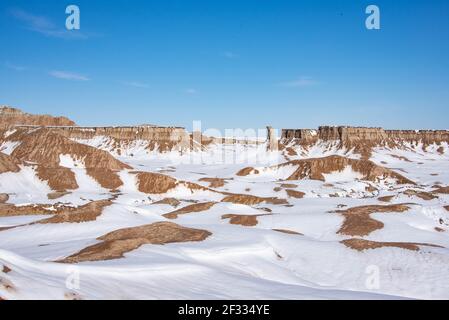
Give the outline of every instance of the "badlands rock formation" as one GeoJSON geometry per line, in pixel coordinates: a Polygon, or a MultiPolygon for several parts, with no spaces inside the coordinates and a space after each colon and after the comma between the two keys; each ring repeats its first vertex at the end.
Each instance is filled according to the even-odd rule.
{"type": "Polygon", "coordinates": [[[443,143],[449,143],[449,131],[445,130],[385,130],[381,128],[352,127],[340,126],[336,127],[326,126],[320,126],[318,130],[306,129],[283,129],[281,135],[281,143],[286,144],[292,143],[300,145],[309,146],[321,141],[338,143],[340,148],[353,149],[365,158],[369,158],[373,147],[380,146],[402,146],[407,143],[418,145],[417,144],[421,143],[423,148],[433,144],[441,145],[443,143]]]}
{"type": "Polygon", "coordinates": [[[25,113],[18,109],[6,106],[0,106],[0,130],[3,129],[13,127],[17,125],[25,125],[48,126],[75,126],[75,123],[69,119],[65,117],[55,117],[48,115],[34,115],[25,113]]]}
{"type": "Polygon", "coordinates": [[[26,114],[16,109],[2,108],[0,114],[0,299],[164,299],[225,299],[255,298],[278,299],[319,298],[449,298],[449,136],[447,131],[399,131],[377,128],[321,127],[317,130],[283,130],[279,141],[271,127],[265,142],[248,139],[204,137],[199,131],[191,134],[182,128],[146,125],[123,127],[78,127],[70,119],[26,114]],[[366,288],[367,266],[379,267],[382,277],[382,287],[373,291],[366,288]],[[67,272],[73,263],[82,275],[79,290],[66,287],[67,272]]]}

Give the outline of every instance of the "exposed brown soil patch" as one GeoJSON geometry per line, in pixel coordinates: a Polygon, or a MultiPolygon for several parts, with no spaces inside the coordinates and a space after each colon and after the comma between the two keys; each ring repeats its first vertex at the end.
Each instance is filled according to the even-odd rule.
{"type": "Polygon", "coordinates": [[[38,177],[42,180],[47,181],[48,185],[52,190],[56,190],[59,192],[65,192],[65,190],[74,190],[79,187],[76,180],[74,172],[68,168],[60,167],[51,168],[42,166],[39,165],[36,170],[38,177]]]}
{"type": "Polygon", "coordinates": [[[16,159],[12,157],[0,152],[0,175],[1,173],[10,172],[16,172],[20,171],[20,169],[18,165],[20,162],[16,159]]]}
{"type": "Polygon", "coordinates": [[[228,202],[238,204],[252,205],[256,205],[264,202],[267,203],[276,205],[283,204],[288,204],[287,200],[283,199],[275,198],[277,197],[264,198],[251,195],[235,194],[231,195],[229,195],[222,199],[222,202],[228,202]]]}
{"type": "Polygon", "coordinates": [[[365,191],[370,192],[370,193],[378,191],[379,190],[375,187],[371,185],[370,185],[366,187],[365,186],[365,191]]]}
{"type": "Polygon", "coordinates": [[[283,190],[281,187],[276,187],[272,190],[275,192],[279,192],[283,190]]]}
{"type": "Polygon", "coordinates": [[[383,223],[370,217],[371,214],[376,213],[401,213],[410,209],[410,207],[404,204],[395,204],[393,205],[372,205],[355,207],[344,210],[338,210],[335,212],[342,214],[345,219],[338,233],[343,235],[358,236],[366,236],[376,230],[381,229],[385,226],[383,223]]]}
{"type": "Polygon", "coordinates": [[[447,187],[440,187],[435,190],[433,190],[434,193],[447,194],[449,194],[449,187],[445,186],[447,187]]]}
{"type": "Polygon", "coordinates": [[[231,214],[227,214],[222,216],[222,219],[229,219],[230,224],[236,225],[249,226],[249,227],[256,226],[258,223],[257,217],[270,215],[271,214],[259,215],[243,215],[231,214]]]}
{"type": "Polygon", "coordinates": [[[297,185],[293,184],[281,184],[280,187],[282,188],[289,189],[293,189],[298,187],[297,185]]]}
{"type": "Polygon", "coordinates": [[[20,216],[25,215],[49,215],[57,213],[55,210],[51,210],[50,206],[41,204],[21,206],[17,206],[13,204],[0,204],[0,217],[20,216]]]}
{"type": "Polygon", "coordinates": [[[192,191],[206,191],[217,192],[213,190],[206,187],[204,187],[198,184],[187,181],[179,181],[178,183],[179,185],[183,185],[192,191]]]}
{"type": "Polygon", "coordinates": [[[5,266],[3,266],[2,271],[2,272],[6,274],[11,272],[12,271],[9,267],[5,266]]]}
{"type": "Polygon", "coordinates": [[[392,195],[391,196],[387,196],[379,197],[378,200],[382,202],[391,202],[391,200],[396,196],[392,195]]]}
{"type": "Polygon", "coordinates": [[[444,147],[440,146],[437,150],[438,153],[442,155],[443,153],[444,155],[444,147]]]}
{"type": "Polygon", "coordinates": [[[70,207],[59,209],[57,214],[47,219],[41,220],[31,224],[44,224],[67,223],[79,223],[91,221],[96,221],[97,217],[101,215],[104,208],[112,204],[111,200],[98,200],[79,207],[74,208],[70,207]]]}
{"type": "Polygon", "coordinates": [[[444,206],[444,207],[448,212],[449,210],[449,206],[444,206]]]}
{"type": "Polygon", "coordinates": [[[183,227],[173,223],[165,222],[152,223],[153,224],[136,227],[117,230],[98,238],[102,242],[86,248],[77,253],[59,261],[63,263],[78,263],[88,261],[96,261],[117,259],[122,258],[124,254],[138,248],[143,245],[148,244],[163,245],[163,244],[184,242],[199,241],[203,241],[212,234],[208,231],[183,227]]]}
{"type": "Polygon", "coordinates": [[[445,232],[445,229],[443,229],[439,227],[435,227],[434,230],[438,232],[445,232]]]}
{"type": "Polygon", "coordinates": [[[361,239],[348,239],[340,242],[346,246],[350,248],[358,251],[362,251],[370,249],[376,249],[386,247],[393,247],[405,249],[407,250],[418,251],[420,250],[420,246],[426,246],[442,248],[441,246],[423,243],[418,243],[396,242],[378,242],[361,239]]]}
{"type": "Polygon", "coordinates": [[[296,156],[298,155],[296,151],[292,148],[291,147],[287,147],[285,151],[287,152],[288,156],[296,156]]]}
{"type": "Polygon", "coordinates": [[[204,182],[208,182],[210,188],[218,188],[223,187],[226,183],[225,179],[219,178],[202,178],[198,181],[204,182]]]}
{"type": "Polygon", "coordinates": [[[286,180],[296,180],[307,179],[325,181],[325,178],[323,174],[329,174],[335,172],[340,172],[349,166],[356,172],[360,173],[362,176],[362,180],[372,181],[375,182],[383,179],[390,178],[395,179],[400,184],[415,184],[414,182],[399,174],[389,169],[377,165],[371,161],[367,160],[350,159],[345,157],[337,156],[328,156],[330,157],[295,160],[282,164],[276,167],[291,166],[298,166],[297,170],[286,180]]]}
{"type": "Polygon", "coordinates": [[[240,170],[236,175],[239,176],[247,176],[251,174],[259,174],[259,170],[256,169],[252,167],[248,167],[240,170]]]}
{"type": "Polygon", "coordinates": [[[214,190],[209,189],[198,184],[186,181],[179,181],[169,176],[157,173],[145,172],[131,172],[137,174],[138,186],[138,190],[144,193],[151,194],[164,194],[170,190],[175,188],[180,185],[183,185],[192,191],[197,190],[206,191],[210,191],[214,192],[214,190]]]}
{"type": "Polygon", "coordinates": [[[7,278],[0,277],[0,289],[2,288],[7,291],[9,292],[13,292],[17,290],[16,289],[12,282],[6,279],[7,278]]]}
{"type": "Polygon", "coordinates": [[[303,234],[298,232],[284,229],[273,229],[273,231],[279,232],[287,234],[295,235],[299,235],[303,236],[303,234]]]}
{"type": "Polygon", "coordinates": [[[0,204],[2,204],[8,201],[9,199],[9,195],[4,193],[0,193],[0,204]]]}
{"type": "Polygon", "coordinates": [[[47,193],[47,197],[49,200],[53,200],[58,199],[68,194],[70,194],[70,192],[53,192],[48,194],[47,193]]]}
{"type": "Polygon", "coordinates": [[[161,200],[153,203],[154,204],[165,204],[170,205],[174,207],[176,207],[180,205],[181,203],[180,201],[174,198],[165,198],[161,200]]]}
{"type": "Polygon", "coordinates": [[[48,129],[43,128],[41,129],[14,133],[8,139],[21,142],[15,149],[11,155],[20,160],[33,162],[39,164],[37,174],[41,179],[46,180],[51,188],[57,191],[64,191],[68,189],[77,189],[77,185],[75,177],[71,170],[60,166],[60,155],[69,155],[75,160],[82,161],[86,169],[87,173],[105,188],[114,189],[118,187],[122,184],[116,172],[125,169],[132,169],[129,166],[121,162],[105,151],[86,145],[75,142],[55,132],[48,129]]]}
{"type": "Polygon", "coordinates": [[[165,218],[170,219],[176,219],[180,215],[191,213],[206,211],[216,204],[216,202],[207,202],[203,203],[199,203],[190,205],[177,210],[163,215],[165,218]]]}
{"type": "Polygon", "coordinates": [[[150,194],[162,194],[167,192],[177,186],[177,180],[173,178],[166,175],[156,173],[144,172],[137,173],[138,185],[138,190],[145,193],[150,194]]]}
{"type": "Polygon", "coordinates": [[[111,190],[118,189],[119,187],[123,185],[123,183],[120,178],[115,172],[110,170],[111,169],[103,168],[86,168],[86,173],[90,176],[94,178],[102,187],[111,190]]]}
{"type": "Polygon", "coordinates": [[[430,193],[421,191],[411,190],[413,189],[409,189],[403,192],[403,193],[408,196],[415,196],[427,201],[435,199],[439,198],[438,197],[430,193]]]}
{"type": "Polygon", "coordinates": [[[304,197],[306,193],[298,191],[289,189],[287,189],[286,192],[289,197],[300,199],[304,197]]]}
{"type": "Polygon", "coordinates": [[[407,158],[403,156],[393,155],[395,154],[390,154],[391,157],[407,162],[411,163],[412,161],[407,158]]]}

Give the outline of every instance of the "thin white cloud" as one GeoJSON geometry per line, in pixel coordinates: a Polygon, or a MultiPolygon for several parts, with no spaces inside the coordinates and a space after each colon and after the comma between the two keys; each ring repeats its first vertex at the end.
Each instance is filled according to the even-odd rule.
{"type": "Polygon", "coordinates": [[[10,15],[17,19],[19,21],[23,23],[25,28],[31,31],[39,33],[48,37],[51,37],[65,39],[87,39],[88,35],[77,30],[75,32],[74,30],[70,31],[63,28],[57,27],[49,18],[31,13],[19,8],[13,8],[9,10],[10,15]]]}
{"type": "Polygon", "coordinates": [[[48,72],[51,76],[59,79],[75,81],[88,81],[91,80],[87,77],[86,76],[75,73],[63,71],[59,71],[55,70],[55,71],[48,72]]]}
{"type": "Polygon", "coordinates": [[[297,79],[292,81],[281,83],[281,86],[285,87],[294,88],[298,88],[314,86],[319,84],[319,82],[309,77],[301,77],[297,79]]]}
{"type": "Polygon", "coordinates": [[[197,90],[192,88],[189,88],[185,90],[185,93],[188,94],[193,95],[197,93],[197,90]]]}
{"type": "Polygon", "coordinates": [[[146,83],[131,81],[133,82],[123,82],[124,85],[138,88],[148,88],[150,87],[148,83],[147,85],[146,83]]]}
{"type": "Polygon", "coordinates": [[[9,62],[5,62],[5,66],[6,68],[11,69],[15,71],[22,72],[20,71],[25,71],[27,68],[23,66],[16,65],[9,62]]]}

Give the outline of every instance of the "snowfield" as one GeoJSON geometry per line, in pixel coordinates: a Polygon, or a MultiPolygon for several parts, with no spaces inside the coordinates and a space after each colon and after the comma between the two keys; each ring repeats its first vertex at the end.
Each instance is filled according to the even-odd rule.
{"type": "MultiPolygon", "coordinates": [[[[289,161],[337,155],[358,160],[361,155],[319,142],[308,149],[291,145],[298,155],[288,155],[285,151],[267,152],[266,145],[211,145],[206,150],[183,153],[148,151],[144,141],[135,141],[116,153],[105,136],[90,140],[76,141],[106,151],[133,169],[122,169],[118,174],[123,184],[115,191],[103,187],[87,172],[82,159],[74,159],[68,154],[60,154],[60,166],[72,170],[79,187],[51,199],[47,196],[53,192],[46,182],[39,179],[32,164],[20,166],[20,171],[0,173],[0,193],[7,194],[8,198],[4,205],[27,206],[35,204],[54,206],[55,216],[60,214],[58,206],[77,208],[95,201],[111,201],[94,217],[83,217],[82,221],[63,220],[58,222],[40,223],[54,215],[50,213],[24,215],[0,214],[0,298],[8,299],[449,299],[449,194],[438,189],[449,185],[449,156],[447,144],[442,154],[434,145],[425,150],[420,146],[391,149],[380,147],[373,150],[370,161],[412,180],[415,184],[399,184],[393,180],[365,181],[361,173],[348,166],[344,170],[323,173],[324,180],[286,180],[297,170],[295,166],[276,166],[289,161]],[[126,251],[120,256],[97,260],[91,256],[78,254],[87,248],[93,253],[105,240],[104,236],[118,230],[169,222],[189,229],[209,231],[210,235],[200,241],[151,241],[126,251]],[[142,192],[136,172],[151,172],[176,179],[177,186],[161,193],[142,192]],[[79,263],[62,263],[66,257],[82,258],[79,263]],[[254,171],[246,175],[236,175],[245,167],[254,167],[254,171]],[[369,208],[351,210],[362,206],[373,206],[369,208]]],[[[124,241],[138,241],[144,235],[122,238],[108,242],[115,249],[122,250],[124,241]]],[[[1,152],[10,155],[18,143],[5,143],[0,148],[1,152]]],[[[172,235],[162,234],[163,239],[172,235]]]]}

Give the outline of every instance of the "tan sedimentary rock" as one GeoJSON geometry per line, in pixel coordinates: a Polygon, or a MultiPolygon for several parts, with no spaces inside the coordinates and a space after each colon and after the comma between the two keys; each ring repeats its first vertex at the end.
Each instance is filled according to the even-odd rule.
{"type": "Polygon", "coordinates": [[[208,210],[217,203],[213,202],[206,202],[204,203],[200,203],[189,205],[180,209],[177,210],[163,215],[165,218],[170,219],[177,219],[179,215],[184,215],[184,214],[200,212],[208,210]]]}
{"type": "Polygon", "coordinates": [[[251,195],[239,194],[231,194],[226,196],[226,197],[222,199],[222,202],[228,202],[238,204],[252,205],[256,205],[264,202],[266,203],[278,205],[284,204],[288,204],[287,200],[274,197],[265,198],[251,195]]]}
{"type": "Polygon", "coordinates": [[[97,217],[101,215],[104,208],[112,204],[112,200],[100,200],[98,201],[94,201],[82,206],[73,208],[67,207],[63,207],[58,210],[56,215],[50,218],[38,221],[32,224],[45,224],[68,223],[79,223],[91,221],[96,221],[97,217]]]}
{"type": "Polygon", "coordinates": [[[36,115],[25,113],[18,109],[6,106],[0,106],[0,128],[8,128],[12,127],[16,125],[26,125],[49,126],[75,126],[75,123],[69,119],[65,117],[55,117],[48,115],[36,115]]]}
{"type": "MultiPolygon", "coordinates": [[[[148,143],[147,148],[151,150],[167,151],[172,150],[186,150],[192,148],[192,142],[190,136],[184,128],[178,127],[137,126],[105,127],[88,127],[66,126],[46,126],[45,128],[68,138],[75,140],[85,140],[92,139],[96,137],[102,137],[109,138],[108,144],[120,154],[122,148],[126,148],[130,144],[138,140],[146,141],[148,143]]],[[[15,126],[16,129],[23,130],[31,130],[36,128],[32,126],[15,126]]]]}
{"type": "Polygon", "coordinates": [[[349,239],[341,241],[341,243],[350,248],[358,251],[362,251],[370,249],[376,249],[386,247],[391,247],[400,248],[413,251],[419,251],[421,246],[426,246],[442,248],[442,246],[435,245],[426,243],[419,243],[397,242],[378,242],[361,239],[353,238],[355,239],[349,239]]]}
{"type": "MultiPolygon", "coordinates": [[[[304,129],[282,129],[281,139],[283,143],[293,142],[300,145],[310,145],[318,141],[337,142],[339,147],[344,148],[348,150],[352,149],[366,158],[369,158],[373,147],[386,145],[391,146],[401,146],[405,143],[417,144],[422,143],[424,148],[429,145],[434,144],[440,145],[443,142],[449,142],[449,131],[443,130],[385,130],[382,128],[356,127],[344,126],[320,126],[318,130],[304,129]]],[[[445,148],[439,147],[437,152],[443,153],[445,148]]]]}
{"type": "Polygon", "coordinates": [[[374,213],[403,213],[411,208],[405,204],[396,204],[394,205],[370,205],[350,208],[345,210],[337,210],[336,213],[340,213],[345,219],[338,233],[343,235],[358,236],[366,236],[376,230],[384,228],[384,223],[374,219],[369,216],[374,213]]]}
{"type": "Polygon", "coordinates": [[[300,199],[304,197],[305,195],[305,193],[303,192],[290,189],[287,189],[286,192],[289,197],[300,199]]]}
{"type": "Polygon", "coordinates": [[[373,182],[384,179],[389,178],[395,179],[400,184],[415,184],[414,182],[399,174],[389,169],[379,166],[368,160],[362,160],[354,159],[338,156],[329,156],[329,157],[298,160],[291,161],[277,166],[277,167],[290,166],[299,166],[295,171],[287,180],[295,180],[308,179],[325,181],[325,178],[323,174],[328,174],[342,171],[349,166],[356,172],[362,174],[362,180],[373,181],[373,182]]]}
{"type": "Polygon", "coordinates": [[[161,200],[153,203],[153,205],[164,204],[170,205],[170,206],[174,207],[178,207],[181,203],[180,201],[175,198],[165,198],[161,200]]]}
{"type": "Polygon", "coordinates": [[[53,190],[60,191],[64,191],[68,189],[76,189],[78,186],[73,172],[68,168],[60,166],[60,155],[67,155],[76,161],[80,161],[85,168],[87,173],[105,188],[111,189],[115,189],[123,185],[116,172],[125,169],[130,169],[132,168],[116,159],[107,152],[82,144],[73,141],[57,133],[45,128],[41,128],[28,132],[18,132],[13,134],[8,138],[14,141],[19,141],[20,143],[14,150],[11,155],[16,158],[25,161],[36,163],[38,166],[37,173],[40,178],[47,181],[49,185],[53,190]]]}
{"type": "Polygon", "coordinates": [[[283,129],[281,133],[281,139],[294,140],[296,140],[302,143],[306,144],[310,144],[315,142],[319,139],[318,138],[317,130],[309,129],[283,129]]]}
{"type": "Polygon", "coordinates": [[[259,174],[259,171],[256,169],[252,167],[242,168],[239,172],[236,173],[237,176],[246,176],[252,174],[259,174]]]}
{"type": "Polygon", "coordinates": [[[255,226],[259,223],[258,222],[257,218],[261,216],[268,216],[272,214],[258,215],[243,215],[231,214],[227,214],[222,216],[222,219],[229,219],[229,223],[234,225],[251,226],[255,226]]]}
{"type": "Polygon", "coordinates": [[[0,175],[1,173],[10,172],[16,172],[20,171],[18,164],[21,162],[13,157],[7,155],[0,152],[0,175]]]}
{"type": "Polygon", "coordinates": [[[167,222],[158,222],[153,224],[136,227],[117,230],[98,238],[102,242],[86,248],[77,253],[59,261],[63,263],[78,263],[86,261],[92,261],[109,260],[121,258],[126,253],[136,249],[145,244],[163,245],[163,244],[184,242],[203,241],[211,235],[209,231],[198,229],[194,229],[180,226],[176,224],[167,222]]]}
{"type": "Polygon", "coordinates": [[[9,199],[9,195],[5,193],[0,193],[0,204],[2,204],[8,201],[9,199]]]}
{"type": "Polygon", "coordinates": [[[202,178],[198,180],[202,182],[208,182],[210,188],[218,188],[222,187],[226,184],[226,180],[221,178],[202,178]]]}
{"type": "Polygon", "coordinates": [[[137,172],[138,188],[139,191],[149,194],[163,194],[177,186],[177,180],[173,178],[166,175],[156,173],[144,172],[137,172]]]}

